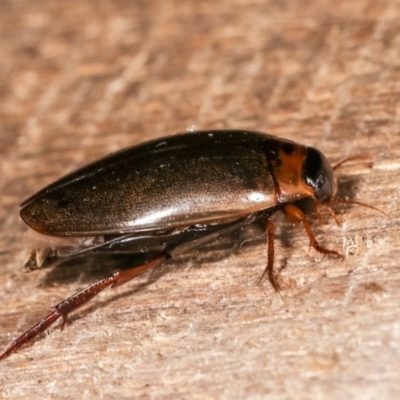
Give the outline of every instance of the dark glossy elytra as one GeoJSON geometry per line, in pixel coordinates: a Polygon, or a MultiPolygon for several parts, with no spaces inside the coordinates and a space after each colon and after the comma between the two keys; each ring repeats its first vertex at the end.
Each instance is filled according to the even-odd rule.
{"type": "Polygon", "coordinates": [[[338,252],[322,248],[314,237],[309,222],[297,204],[298,200],[309,198],[315,201],[318,213],[321,204],[326,204],[333,215],[331,204],[336,200],[336,182],[332,168],[322,153],[315,149],[259,132],[232,130],[215,130],[176,134],[147,142],[112,154],[69,174],[41,190],[22,204],[20,214],[27,225],[42,236],[25,263],[25,270],[33,270],[96,254],[129,254],[132,258],[132,267],[95,282],[57,305],[40,321],[11,343],[0,356],[2,360],[62,317],[64,325],[68,315],[108,286],[119,286],[177,254],[215,240],[222,235],[241,228],[253,222],[262,220],[266,227],[268,246],[267,265],[264,272],[275,290],[280,290],[274,270],[274,226],[272,214],[281,209],[289,222],[301,222],[314,249],[322,253],[342,257],[338,252]]]}

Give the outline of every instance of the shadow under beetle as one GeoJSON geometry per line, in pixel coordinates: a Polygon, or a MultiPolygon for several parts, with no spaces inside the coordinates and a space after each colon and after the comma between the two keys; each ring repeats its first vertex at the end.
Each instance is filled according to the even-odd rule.
{"type": "Polygon", "coordinates": [[[112,154],[69,174],[43,189],[22,203],[20,215],[30,228],[47,238],[45,245],[39,237],[38,247],[31,252],[23,267],[28,271],[96,253],[148,254],[145,262],[138,266],[117,272],[92,284],[56,305],[44,318],[11,343],[0,355],[0,360],[4,359],[34,337],[45,330],[59,318],[66,322],[68,314],[87,302],[108,286],[115,287],[121,285],[179,253],[203,243],[215,240],[219,235],[250,223],[255,219],[264,219],[266,227],[268,247],[267,265],[262,276],[266,275],[276,292],[280,289],[274,271],[274,225],[271,215],[281,209],[290,223],[301,222],[314,249],[321,253],[341,257],[337,251],[325,249],[319,245],[304,214],[296,204],[300,199],[311,198],[315,202],[317,215],[321,220],[320,205],[326,205],[338,225],[332,206],[336,202],[362,203],[336,198],[337,185],[334,170],[330,165],[320,150],[263,133],[237,130],[217,130],[176,134],[147,142],[112,154]]]}

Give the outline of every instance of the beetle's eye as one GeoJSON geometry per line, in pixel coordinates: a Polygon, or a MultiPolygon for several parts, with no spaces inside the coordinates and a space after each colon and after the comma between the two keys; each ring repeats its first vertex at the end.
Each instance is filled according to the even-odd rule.
{"type": "Polygon", "coordinates": [[[327,179],[325,175],[321,173],[320,173],[317,178],[316,185],[316,189],[319,190],[323,189],[323,188],[326,184],[327,183],[327,179]]]}
{"type": "Polygon", "coordinates": [[[329,180],[327,178],[325,174],[321,173],[317,176],[316,182],[315,191],[314,195],[317,200],[323,200],[329,197],[332,193],[332,187],[329,180]]]}

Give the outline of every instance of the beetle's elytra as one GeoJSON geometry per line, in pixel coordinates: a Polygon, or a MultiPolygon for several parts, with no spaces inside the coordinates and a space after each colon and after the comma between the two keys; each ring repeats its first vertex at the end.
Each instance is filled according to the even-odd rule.
{"type": "Polygon", "coordinates": [[[151,248],[143,264],[116,273],[91,285],[55,306],[48,315],[11,343],[0,356],[1,361],[61,317],[65,321],[69,313],[85,303],[106,287],[121,285],[172,256],[183,248],[213,239],[215,232],[232,229],[256,217],[265,219],[268,244],[268,261],[264,272],[275,290],[280,290],[273,269],[274,257],[274,226],[271,215],[281,209],[289,222],[302,222],[312,245],[319,252],[341,257],[338,252],[320,247],[312,232],[309,222],[296,203],[301,199],[310,198],[315,201],[318,216],[321,204],[326,204],[337,222],[331,206],[336,199],[337,187],[333,169],[319,150],[259,132],[227,130],[182,133],[151,141],[117,152],[75,171],[41,190],[22,204],[20,214],[29,227],[48,238],[49,244],[41,244],[33,250],[25,264],[25,269],[32,270],[90,254],[119,252],[132,253],[134,265],[134,254],[151,248]]]}

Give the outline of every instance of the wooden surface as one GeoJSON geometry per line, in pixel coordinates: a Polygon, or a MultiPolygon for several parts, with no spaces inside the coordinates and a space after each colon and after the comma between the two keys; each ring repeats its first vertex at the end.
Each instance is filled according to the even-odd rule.
{"type": "Polygon", "coordinates": [[[20,201],[64,174],[109,152],[152,138],[187,129],[238,128],[261,130],[320,148],[333,163],[350,155],[367,154],[371,159],[348,162],[340,170],[340,194],[384,209],[387,215],[354,205],[337,208],[342,227],[338,229],[329,217],[322,225],[313,217],[311,222],[322,245],[342,251],[347,256],[344,262],[309,251],[307,238],[300,226],[292,228],[277,214],[277,266],[285,266],[280,277],[284,290],[278,297],[267,282],[258,283],[266,262],[266,248],[263,238],[217,258],[214,253],[198,252],[164,265],[158,273],[149,274],[124,287],[107,291],[73,315],[63,332],[58,327],[0,364],[0,389],[2,398],[195,398],[256,399],[361,398],[398,399],[400,395],[400,251],[398,225],[400,131],[400,2],[367,0],[275,1],[84,1],[55,2],[51,1],[0,1],[0,346],[4,346],[47,312],[48,308],[107,272],[87,272],[71,268],[23,274],[19,268],[24,257],[24,226],[18,215],[20,201]]]}

